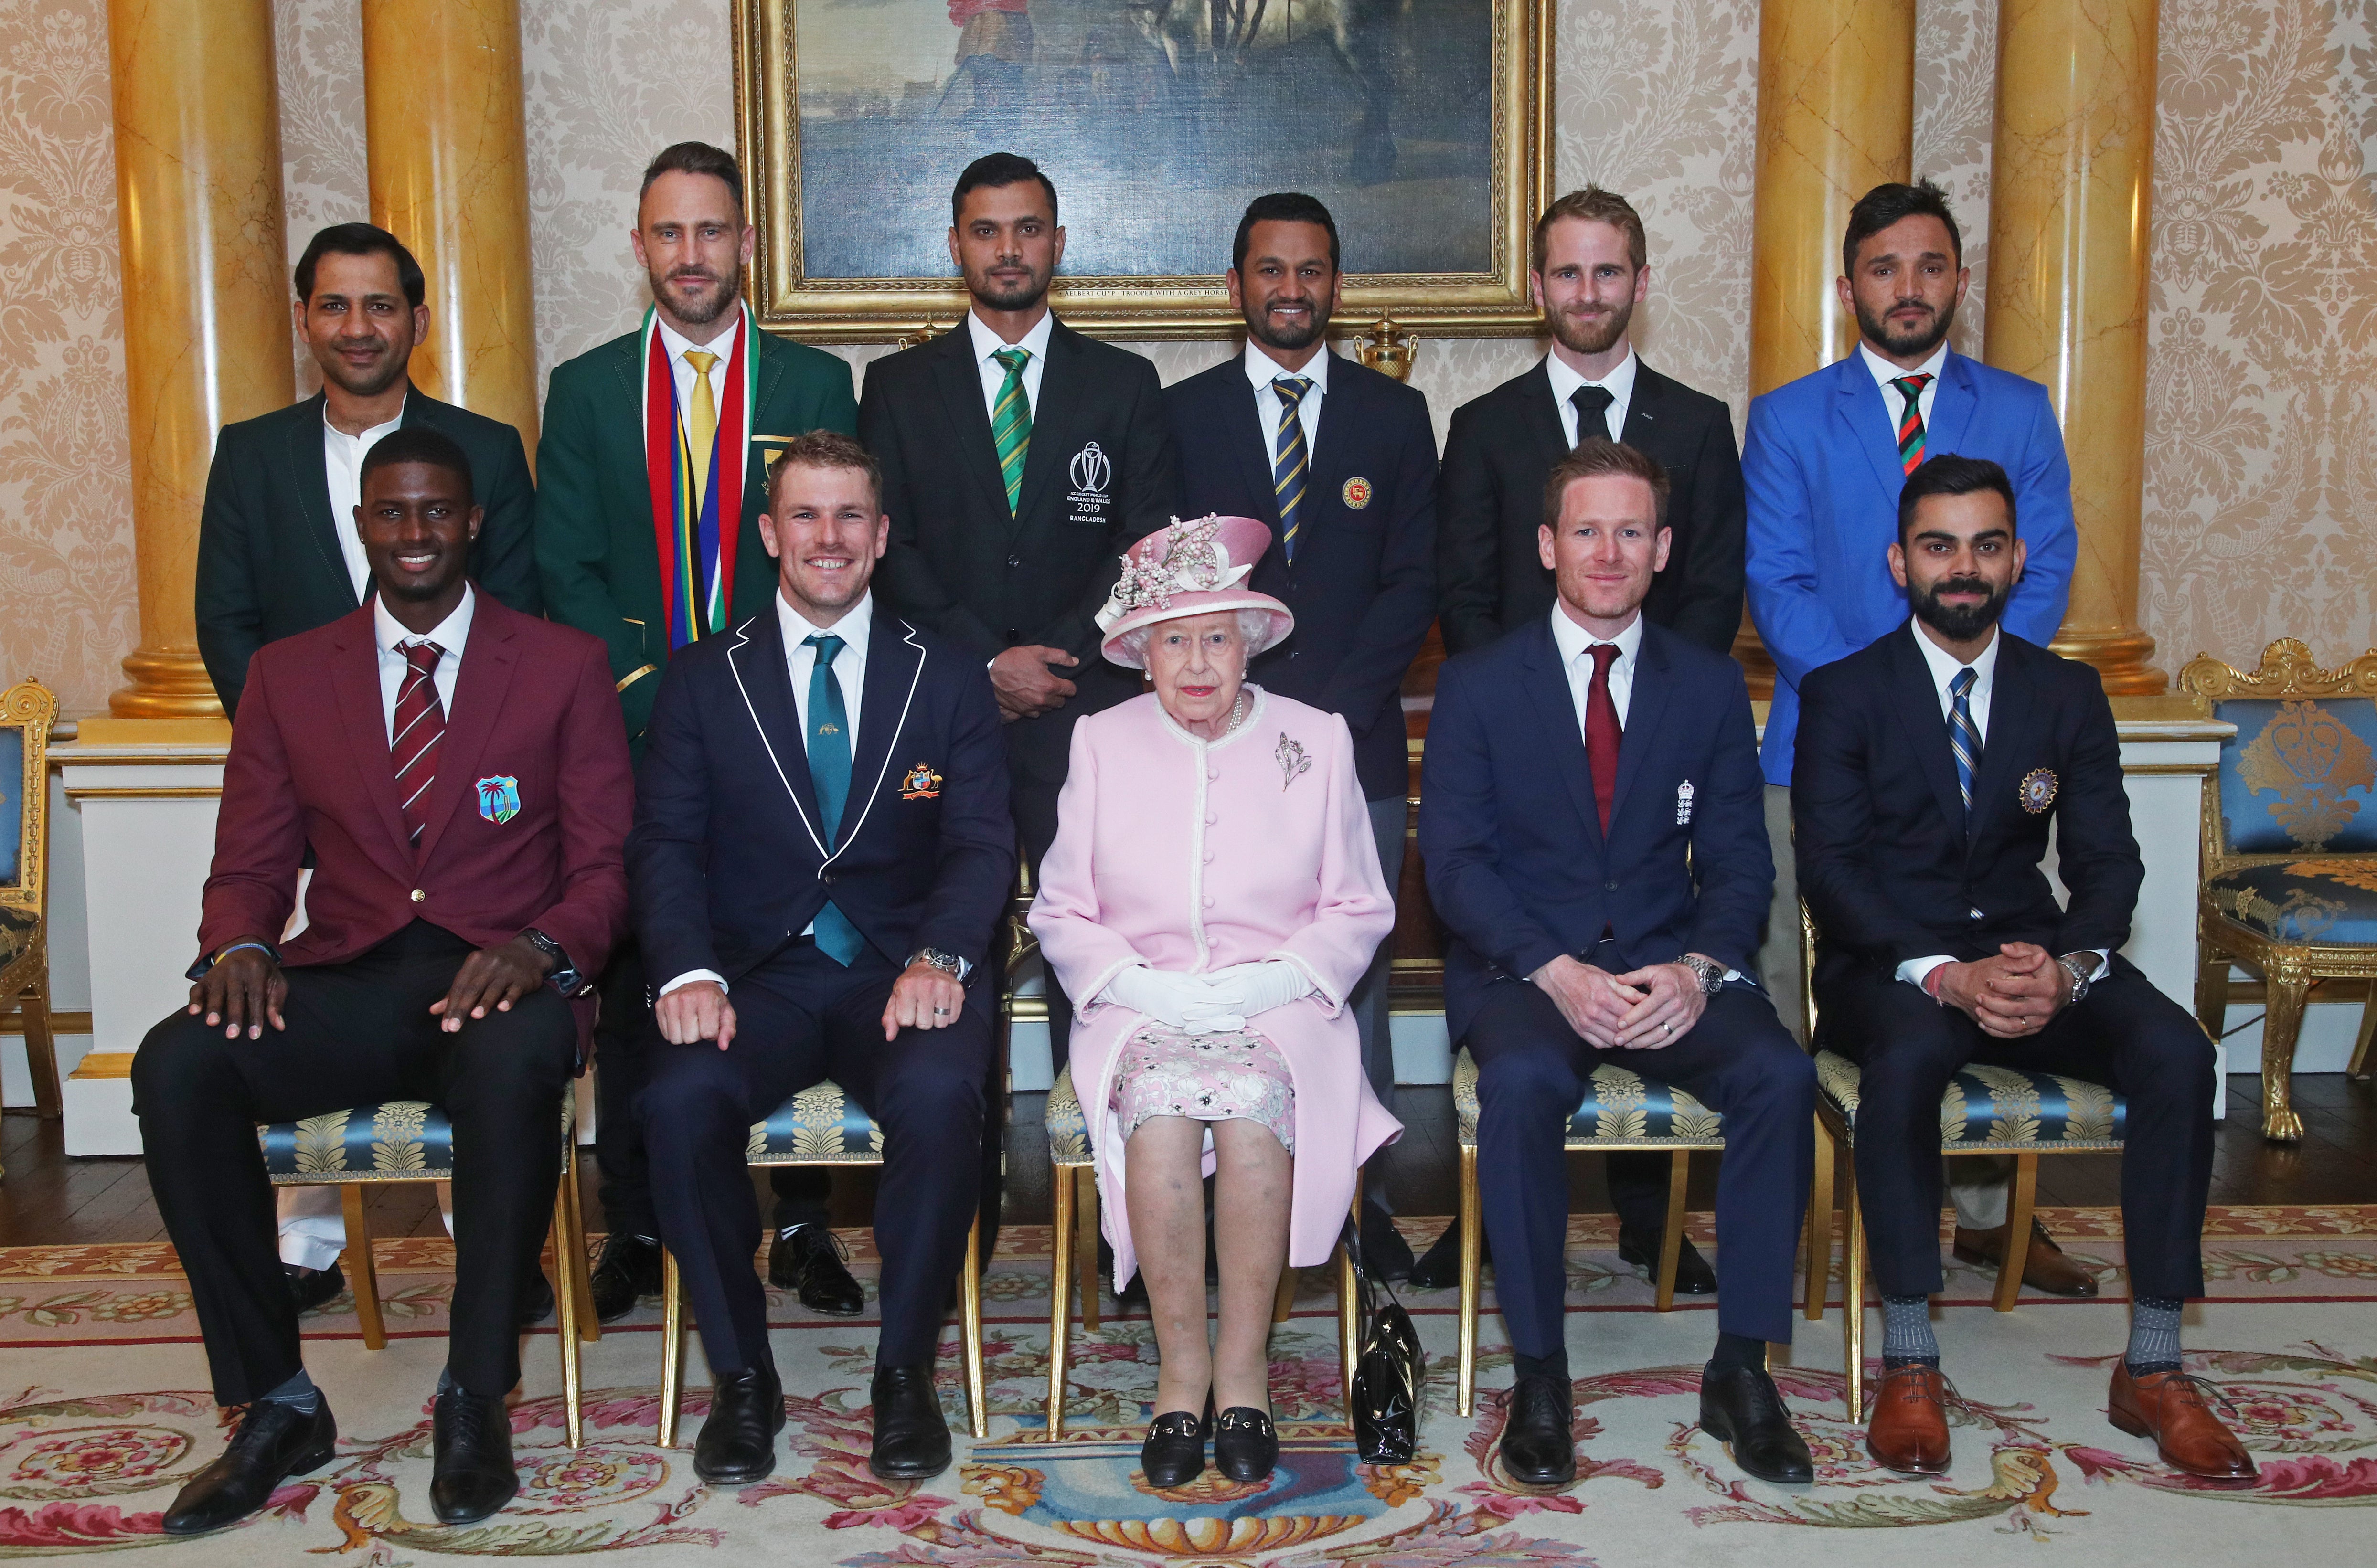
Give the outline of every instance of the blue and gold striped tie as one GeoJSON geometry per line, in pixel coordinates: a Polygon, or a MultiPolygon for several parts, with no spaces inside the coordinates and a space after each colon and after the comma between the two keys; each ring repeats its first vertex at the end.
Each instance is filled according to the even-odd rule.
{"type": "Polygon", "coordinates": [[[1969,666],[1958,671],[1950,683],[1952,696],[1951,738],[1968,831],[1973,806],[1975,779],[1982,751],[1982,742],[1970,712],[1969,696],[1978,676],[1969,666]]]}
{"type": "Polygon", "coordinates": [[[1308,477],[1308,455],[1299,410],[1300,400],[1314,386],[1309,378],[1279,376],[1271,385],[1281,408],[1274,445],[1274,485],[1285,558],[1293,564],[1302,521],[1301,507],[1308,477]]]}

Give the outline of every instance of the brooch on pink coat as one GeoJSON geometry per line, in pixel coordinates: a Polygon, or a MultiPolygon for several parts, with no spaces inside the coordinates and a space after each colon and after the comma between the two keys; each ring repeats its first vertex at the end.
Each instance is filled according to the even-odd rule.
{"type": "Polygon", "coordinates": [[[1300,775],[1309,770],[1311,760],[1301,744],[1282,731],[1274,754],[1284,770],[1284,778],[1283,787],[1284,791],[1300,775]]]}

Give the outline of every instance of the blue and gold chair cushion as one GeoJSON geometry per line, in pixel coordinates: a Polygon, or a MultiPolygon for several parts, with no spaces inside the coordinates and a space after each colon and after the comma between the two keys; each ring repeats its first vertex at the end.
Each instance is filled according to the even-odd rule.
{"type": "MultiPolygon", "coordinates": [[[[2125,1101],[2110,1088],[2080,1078],[1974,1063],[1957,1071],[1943,1092],[1940,1118],[1942,1148],[1949,1153],[2050,1148],[2058,1151],[2118,1150],[2125,1134],[2125,1101]]],[[[1847,1057],[1820,1049],[1815,1059],[1819,1090],[1854,1136],[1860,1099],[1861,1068],[1847,1057]]]]}
{"type": "MultiPolygon", "coordinates": [[[[1721,1117],[1687,1093],[1618,1066],[1604,1063],[1593,1070],[1584,1097],[1570,1120],[1565,1146],[1571,1150],[1616,1147],[1722,1148],[1721,1117]]],[[[1475,1146],[1479,1111],[1477,1094],[1478,1069],[1465,1048],[1456,1057],[1453,1084],[1459,1141],[1463,1147],[1475,1146]]]]}
{"type": "MultiPolygon", "coordinates": [[[[452,1126],[445,1111],[426,1102],[403,1100],[364,1105],[293,1122],[259,1125],[258,1134],[271,1182],[279,1185],[327,1184],[370,1181],[412,1182],[448,1180],[452,1174],[452,1126]]],[[[575,1095],[564,1092],[559,1129],[566,1139],[574,1125],[575,1095]]]]}
{"type": "Polygon", "coordinates": [[[1061,1167],[1077,1167],[1093,1163],[1086,1121],[1075,1092],[1069,1064],[1060,1070],[1045,1102],[1045,1123],[1052,1164],[1061,1167]]]}
{"type": "Polygon", "coordinates": [[[2220,807],[2226,850],[2230,854],[2377,853],[2377,704],[2365,697],[2224,699],[2214,706],[2216,718],[2235,724],[2236,732],[2222,743],[2219,768],[2220,807]]]}
{"type": "Polygon", "coordinates": [[[883,1157],[884,1134],[869,1115],[833,1081],[824,1080],[785,1100],[764,1121],[751,1125],[747,1150],[747,1162],[754,1165],[847,1163],[879,1164],[883,1157]]]}
{"type": "Polygon", "coordinates": [[[2272,941],[2291,944],[2377,945],[2377,858],[2336,855],[2238,868],[2204,878],[2204,896],[2223,917],[2272,941]]]}

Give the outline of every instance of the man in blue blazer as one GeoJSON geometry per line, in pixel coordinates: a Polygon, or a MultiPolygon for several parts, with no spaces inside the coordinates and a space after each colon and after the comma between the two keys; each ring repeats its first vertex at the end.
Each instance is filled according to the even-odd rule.
{"type": "MultiPolygon", "coordinates": [[[[1396,883],[1404,858],[1409,778],[1401,685],[1435,615],[1435,444],[1426,399],[1418,391],[1327,350],[1325,330],[1338,298],[1340,243],[1332,214],[1310,196],[1282,192],[1259,197],[1246,209],[1235,239],[1227,285],[1248,331],[1243,352],[1166,389],[1163,399],[1182,470],[1183,514],[1253,517],[1271,524],[1275,540],[1256,566],[1251,586],[1292,607],[1296,631],[1253,661],[1248,677],[1268,689],[1338,714],[1348,723],[1381,865],[1396,883]]],[[[1383,942],[1351,1000],[1361,1035],[1366,1074],[1380,1099],[1391,1101],[1393,1081],[1388,993],[1392,942],[1383,942]]],[[[1390,1278],[1407,1275],[1411,1254],[1376,1198],[1365,1209],[1369,1261],[1390,1278]]]]}
{"type": "Polygon", "coordinates": [[[1619,1065],[1688,1092],[1722,1114],[1726,1145],[1716,1210],[1725,1272],[1716,1353],[1702,1376],[1701,1422],[1753,1478],[1806,1483],[1812,1465],[1763,1366],[1766,1341],[1789,1341],[1794,1259],[1812,1158],[1813,1070],[1748,970],[1772,881],[1749,699],[1738,665],[1642,620],[1641,606],[1670,548],[1665,471],[1641,451],[1595,436],[1551,469],[1539,546],[1559,594],[1550,614],[1441,668],[1427,738],[1419,832],[1434,908],[1447,925],[1446,1021],[1478,1065],[1478,1170],[1516,1376],[1500,1451],[1506,1469],[1526,1484],[1560,1485],[1573,1478],[1572,1396],[1564,1343],[1565,1129],[1597,1066],[1619,1065]]]}
{"type": "Polygon", "coordinates": [[[883,1260],[871,1467],[879,1477],[914,1479],[938,1474],[951,1455],[931,1375],[943,1308],[979,1204],[993,1001],[978,977],[1016,866],[1006,749],[995,696],[983,664],[876,604],[867,588],[889,537],[878,469],[856,441],[822,430],[790,439],[774,469],[761,537],[780,564],[775,601],[730,630],[683,647],[667,664],[648,731],[628,853],[637,928],[658,994],[648,1038],[652,1075],[639,1099],[663,1241],[678,1260],[717,1386],[695,1451],[696,1474],[715,1485],[752,1482],[770,1473],[784,1411],[750,1249],[761,1225],[745,1156],[747,1131],[794,1094],[830,1077],[872,1115],[886,1134],[876,1234],[883,1260]]]}

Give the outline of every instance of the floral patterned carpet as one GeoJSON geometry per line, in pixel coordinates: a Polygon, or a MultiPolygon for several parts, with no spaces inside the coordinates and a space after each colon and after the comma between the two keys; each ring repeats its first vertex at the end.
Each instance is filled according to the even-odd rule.
{"type": "MultiPolygon", "coordinates": [[[[0,1250],[0,1559],[137,1550],[181,1564],[297,1563],[312,1556],[381,1568],[453,1557],[602,1553],[627,1568],[651,1564],[913,1564],[922,1568],[1115,1568],[1156,1562],[1274,1568],[1819,1562],[2169,1564],[2238,1559],[2362,1561],[2377,1477],[2377,1207],[2216,1210],[2205,1247],[2214,1299],[2189,1313],[2190,1368],[2219,1385],[2264,1468],[2258,1487],[2228,1491],[2183,1480],[2102,1418],[2104,1383],[2126,1329],[2116,1216],[2098,1210],[2049,1211],[2048,1224],[2106,1283],[2096,1303],[2028,1296],[2011,1315],[1987,1310],[1988,1277],[1953,1268],[1939,1329],[1961,1397],[1952,1474],[1928,1481],[1875,1470],[1843,1405],[1837,1305],[1775,1372],[1819,1461],[1813,1488],[1747,1482],[1696,1424],[1698,1368],[1714,1329],[1708,1309],[1652,1313],[1648,1285],[1616,1258],[1607,1219],[1574,1224],[1569,1343],[1579,1404],[1579,1481],[1559,1493],[1532,1492],[1502,1477],[1493,1456],[1509,1361],[1487,1316],[1475,1416],[1452,1413],[1453,1293],[1406,1292],[1431,1358],[1422,1451],[1409,1466],[1360,1466],[1339,1421],[1332,1286],[1317,1269],[1272,1343],[1283,1462],[1268,1486],[1205,1479],[1185,1493],[1151,1493],[1135,1471],[1154,1350],[1144,1317],[1116,1319],[1075,1343],[1066,1438],[1045,1443],[1046,1230],[1007,1230],[985,1291],[993,1434],[933,1483],[879,1483],[865,1468],[869,1322],[817,1318],[778,1300],[776,1345],[790,1419],[775,1479],[738,1491],[709,1491],[691,1477],[688,1452],[655,1448],[658,1325],[642,1313],[587,1349],[586,1446],[567,1448],[551,1329],[532,1336],[514,1427],[523,1492],[490,1522],[456,1531],[427,1523],[428,1397],[438,1366],[450,1254],[444,1241],[383,1241],[377,1251],[393,1338],[384,1352],[364,1350],[343,1299],[307,1319],[309,1363],[339,1414],[343,1440],[334,1463],[283,1488],[264,1517],[198,1542],[165,1543],[157,1511],[221,1443],[185,1293],[168,1248],[134,1246],[0,1250]]],[[[943,1344],[944,1402],[962,1431],[962,1381],[953,1329],[943,1344]]],[[[703,1413],[698,1350],[683,1443],[703,1413]]],[[[871,1288],[872,1256],[854,1234],[854,1266],[871,1288]]]]}

